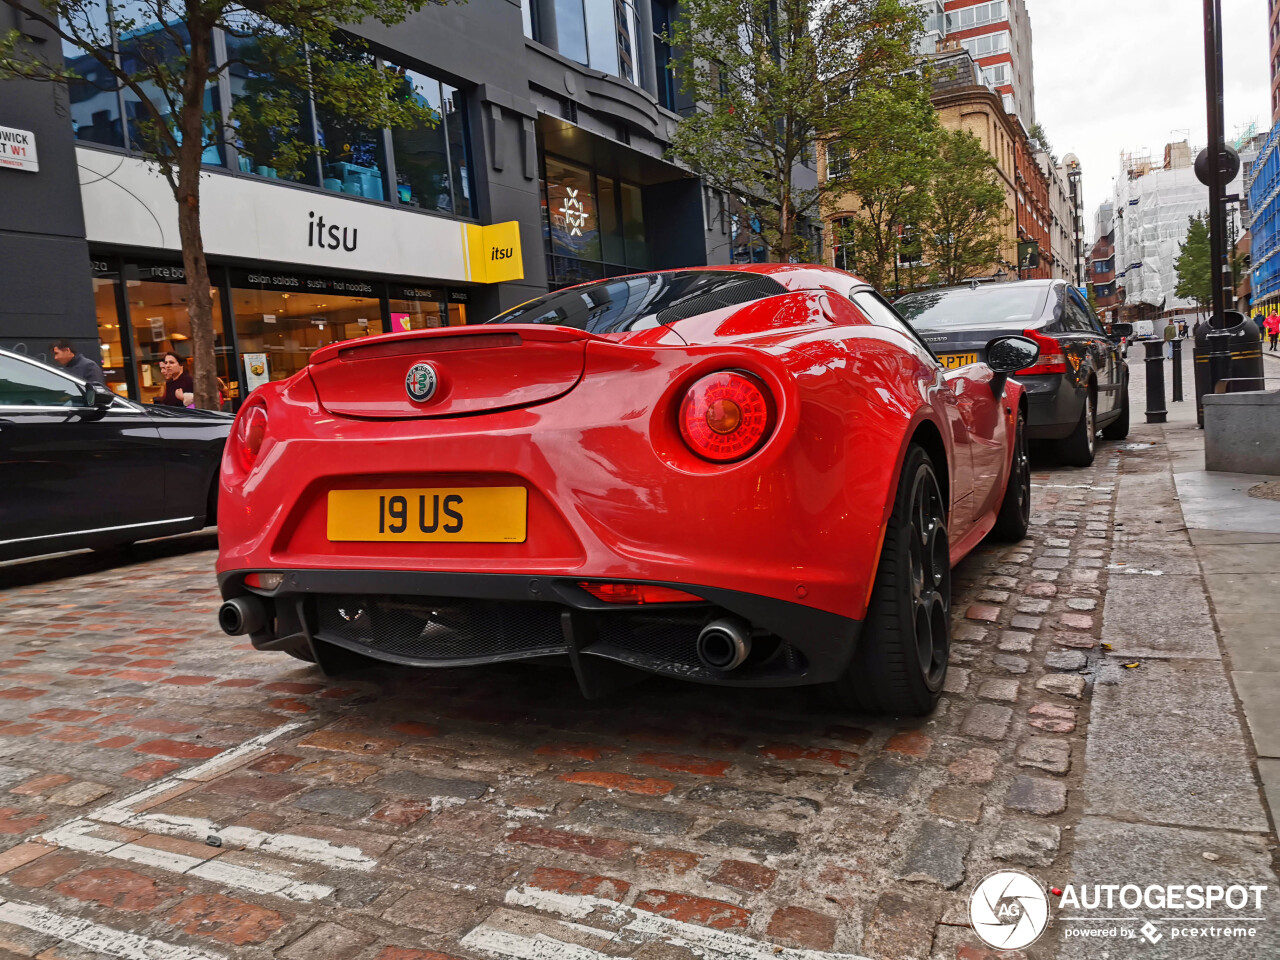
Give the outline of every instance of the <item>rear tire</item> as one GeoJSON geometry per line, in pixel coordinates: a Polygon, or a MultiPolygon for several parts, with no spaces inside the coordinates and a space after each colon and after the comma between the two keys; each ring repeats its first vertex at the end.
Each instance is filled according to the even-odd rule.
{"type": "Polygon", "coordinates": [[[1079,467],[1090,467],[1095,459],[1096,437],[1096,400],[1094,392],[1090,389],[1084,403],[1080,420],[1072,434],[1060,443],[1059,448],[1060,457],[1064,464],[1079,467]]]}
{"type": "Polygon", "coordinates": [[[1118,418],[1103,428],[1102,433],[1103,438],[1110,441],[1118,441],[1126,439],[1129,433],[1130,425],[1129,383],[1127,376],[1123,386],[1121,412],[1118,418]]]}
{"type": "Polygon", "coordinates": [[[950,641],[950,559],[945,504],[932,462],[922,447],[912,444],[908,449],[885,538],[863,630],[854,656],[844,674],[831,685],[836,698],[843,707],[866,713],[923,716],[935,710],[946,678],[950,641]]]}
{"type": "Polygon", "coordinates": [[[1018,413],[1010,474],[995,526],[990,535],[992,539],[1004,542],[1018,542],[1025,538],[1029,527],[1031,499],[1030,468],[1028,446],[1025,430],[1025,415],[1020,409],[1018,413]]]}

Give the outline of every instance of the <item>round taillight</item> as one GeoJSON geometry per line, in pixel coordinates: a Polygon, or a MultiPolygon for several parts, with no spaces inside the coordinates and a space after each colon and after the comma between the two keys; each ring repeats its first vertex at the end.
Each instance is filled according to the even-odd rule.
{"type": "Polygon", "coordinates": [[[700,457],[713,462],[729,462],[747,457],[761,446],[768,436],[773,424],[773,404],[763,385],[751,375],[730,371],[722,371],[699,379],[689,389],[681,405],[679,419],[681,433],[688,447],[700,457]]]}
{"type": "Polygon", "coordinates": [[[264,440],[267,426],[267,413],[264,405],[255,404],[246,408],[241,414],[236,426],[237,450],[241,467],[247,471],[252,468],[264,440]]]}

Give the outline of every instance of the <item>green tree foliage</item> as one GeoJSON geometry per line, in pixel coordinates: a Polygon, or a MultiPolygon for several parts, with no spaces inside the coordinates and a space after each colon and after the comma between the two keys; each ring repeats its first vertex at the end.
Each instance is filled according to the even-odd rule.
{"type": "Polygon", "coordinates": [[[911,44],[922,23],[919,14],[896,0],[842,0],[836,4],[814,0],[689,0],[681,4],[681,19],[674,28],[678,76],[698,107],[680,123],[672,139],[671,156],[697,172],[708,185],[736,196],[774,260],[787,261],[808,253],[798,227],[801,220],[817,212],[821,194],[817,188],[797,188],[791,176],[796,167],[814,155],[819,135],[840,137],[854,129],[869,98],[911,64],[911,44]]]}
{"type": "Polygon", "coordinates": [[[1209,229],[1207,215],[1198,215],[1190,218],[1187,238],[1182,245],[1180,254],[1175,263],[1177,283],[1174,295],[1185,300],[1192,300],[1202,312],[1212,300],[1211,277],[1211,253],[1209,229]]]}
{"type": "Polygon", "coordinates": [[[927,221],[933,212],[929,189],[931,170],[941,134],[926,82],[912,74],[904,74],[876,88],[862,92],[859,115],[850,122],[843,137],[827,144],[828,171],[833,157],[849,156],[849,162],[836,167],[839,175],[827,178],[826,185],[833,200],[852,201],[856,211],[846,221],[844,240],[853,254],[858,273],[880,290],[897,285],[895,272],[902,255],[913,256],[915,250],[904,250],[904,238],[909,247],[917,233],[914,226],[927,221]]]}
{"type": "Polygon", "coordinates": [[[938,149],[931,165],[930,200],[920,226],[932,282],[948,286],[988,273],[999,258],[1009,214],[995,159],[987,153],[978,139],[966,131],[945,131],[938,138],[938,149]]]}
{"type": "MultiPolygon", "coordinates": [[[[130,135],[165,178],[176,200],[192,330],[197,405],[211,409],[217,404],[212,299],[200,223],[200,185],[202,154],[212,145],[231,144],[282,175],[296,177],[317,148],[302,133],[309,125],[310,94],[327,124],[326,133],[356,139],[360,131],[439,122],[398,71],[379,68],[359,40],[341,32],[342,25],[370,20],[391,27],[434,0],[271,0],[247,5],[231,0],[137,0],[112,4],[116,44],[123,52],[117,63],[102,0],[0,0],[31,20],[39,22],[102,69],[139,104],[140,117],[130,121],[130,135]],[[243,88],[225,128],[211,94],[224,75],[233,75],[243,88]],[[220,28],[235,52],[224,64],[212,61],[213,37],[220,28]]],[[[0,78],[15,77],[69,84],[86,82],[60,62],[43,59],[40,49],[13,31],[0,37],[0,78]]]]}

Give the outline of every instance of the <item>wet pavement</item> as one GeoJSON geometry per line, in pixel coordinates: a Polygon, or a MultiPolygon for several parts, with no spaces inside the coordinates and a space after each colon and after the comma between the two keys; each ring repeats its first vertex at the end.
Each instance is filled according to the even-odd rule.
{"type": "Polygon", "coordinates": [[[640,960],[861,957],[883,960],[964,960],[1139,955],[1139,948],[1072,941],[1062,920],[1024,953],[987,949],[968,926],[969,893],[987,873],[1016,866],[1052,887],[1128,870],[1143,884],[1189,857],[1214,876],[1267,877],[1275,845],[1210,616],[1194,600],[1204,582],[1173,495],[1164,432],[1139,426],[1127,444],[1103,443],[1091,469],[1036,466],[1032,536],[1019,545],[983,547],[955,571],[953,666],[940,710],[923,721],[843,714],[809,691],[736,691],[652,679],[600,703],[582,701],[568,667],[518,665],[431,672],[375,669],[334,678],[282,654],[261,653],[218,632],[211,536],[140,546],[132,556],[75,555],[0,568],[0,956],[397,960],[636,957],[640,960]]]}

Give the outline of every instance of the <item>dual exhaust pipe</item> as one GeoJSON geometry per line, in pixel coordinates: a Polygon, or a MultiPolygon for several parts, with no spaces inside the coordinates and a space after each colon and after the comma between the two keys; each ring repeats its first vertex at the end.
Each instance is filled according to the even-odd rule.
{"type": "MultiPolygon", "coordinates": [[[[721,673],[727,673],[741,666],[751,654],[751,625],[740,617],[726,616],[707,624],[699,633],[696,646],[698,658],[705,667],[721,673]]],[[[262,600],[255,596],[241,596],[224,602],[218,610],[218,625],[228,635],[239,636],[257,633],[267,625],[267,609],[262,600]]]]}

